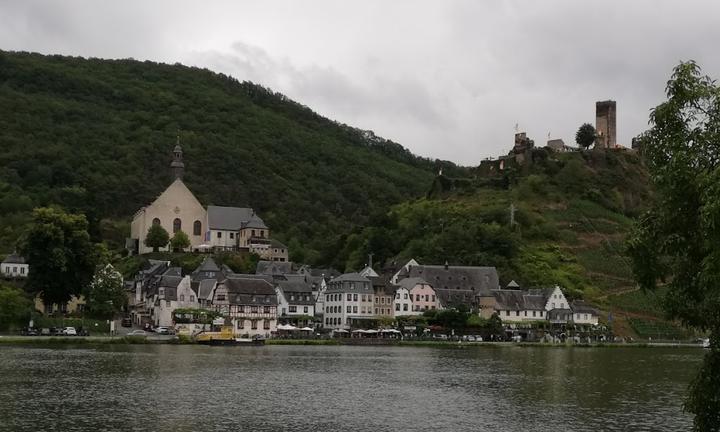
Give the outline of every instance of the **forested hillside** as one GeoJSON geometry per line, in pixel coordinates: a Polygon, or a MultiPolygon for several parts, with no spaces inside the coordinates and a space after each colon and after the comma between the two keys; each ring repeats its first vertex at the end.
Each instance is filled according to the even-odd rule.
{"type": "Polygon", "coordinates": [[[377,137],[371,132],[358,130],[323,118],[300,104],[261,86],[202,69],[130,60],[87,59],[0,51],[0,253],[9,252],[24,229],[32,207],[54,204],[89,215],[94,236],[118,246],[129,232],[129,220],[136,209],[151,202],[170,182],[169,161],[179,131],[186,167],[185,181],[203,204],[252,206],[260,213],[279,239],[288,243],[296,260],[312,263],[328,262],[351,228],[365,224],[371,214],[384,213],[389,205],[425,194],[440,166],[447,172],[462,170],[452,164],[417,157],[398,144],[377,137]]]}
{"type": "MultiPolygon", "coordinates": [[[[640,325],[652,327],[661,313],[660,301],[662,293],[646,294],[638,291],[625,252],[625,239],[635,219],[651,199],[647,172],[637,153],[621,151],[590,151],[567,153],[554,153],[547,149],[534,149],[532,166],[522,170],[508,170],[491,178],[480,174],[470,178],[436,177],[428,196],[395,205],[384,215],[376,217],[369,226],[352,233],[337,258],[339,263],[347,262],[349,268],[357,268],[365,262],[365,254],[372,251],[377,261],[403,263],[411,257],[423,263],[442,263],[498,266],[502,285],[514,280],[524,288],[560,285],[571,298],[585,298],[614,314],[616,326],[627,326],[632,319],[640,325]],[[514,223],[511,227],[511,206],[515,206],[514,223]]],[[[627,327],[624,334],[635,334],[627,327]]]]}

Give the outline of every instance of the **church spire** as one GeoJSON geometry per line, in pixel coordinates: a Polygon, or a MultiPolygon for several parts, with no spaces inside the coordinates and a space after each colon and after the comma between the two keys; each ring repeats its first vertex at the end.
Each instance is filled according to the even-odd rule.
{"type": "Polygon", "coordinates": [[[176,145],[173,151],[173,160],[171,164],[171,168],[174,178],[182,180],[184,172],[184,164],[182,160],[182,149],[180,145],[180,141],[179,130],[176,141],[176,145]]]}

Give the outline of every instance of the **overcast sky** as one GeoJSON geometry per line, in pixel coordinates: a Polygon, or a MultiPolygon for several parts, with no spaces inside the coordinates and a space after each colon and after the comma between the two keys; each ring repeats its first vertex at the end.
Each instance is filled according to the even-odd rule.
{"type": "Polygon", "coordinates": [[[720,78],[720,57],[717,46],[720,36],[720,1],[576,1],[384,1],[196,1],[0,1],[0,49],[109,58],[132,58],[200,66],[268,86],[328,117],[401,143],[416,154],[452,160],[467,166],[510,150],[516,124],[540,145],[550,136],[574,145],[574,133],[582,122],[594,123],[595,100],[617,100],[618,142],[629,146],[632,137],[646,129],[649,109],[663,100],[664,87],[674,65],[681,60],[695,59],[710,76],[720,78]]]}

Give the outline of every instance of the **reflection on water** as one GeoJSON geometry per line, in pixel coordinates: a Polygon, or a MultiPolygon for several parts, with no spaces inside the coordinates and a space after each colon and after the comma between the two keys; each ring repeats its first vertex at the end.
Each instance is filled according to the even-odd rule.
{"type": "Polygon", "coordinates": [[[271,346],[263,347],[136,346],[54,349],[0,346],[0,430],[86,430],[161,431],[284,430],[381,431],[439,430],[462,431],[494,430],[503,431],[673,431],[690,429],[691,418],[680,409],[687,384],[700,366],[703,353],[700,349],[575,348],[482,347],[462,350],[400,347],[271,346]]]}

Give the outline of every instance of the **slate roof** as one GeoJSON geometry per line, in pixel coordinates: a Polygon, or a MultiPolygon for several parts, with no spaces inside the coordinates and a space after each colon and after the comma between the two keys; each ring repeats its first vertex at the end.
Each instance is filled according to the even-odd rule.
{"type": "Polygon", "coordinates": [[[297,280],[289,280],[287,281],[281,281],[277,283],[278,289],[282,292],[284,297],[290,304],[311,305],[315,305],[315,300],[312,294],[312,289],[311,285],[303,281],[297,280]],[[291,295],[295,298],[291,300],[291,295]]]}
{"type": "Polygon", "coordinates": [[[372,283],[368,278],[364,277],[357,273],[345,273],[331,280],[328,285],[327,292],[345,292],[368,293],[372,293],[373,291],[372,283]],[[350,283],[354,283],[353,288],[350,288],[350,283]]]}
{"type": "Polygon", "coordinates": [[[441,304],[445,308],[455,308],[461,305],[470,306],[474,304],[475,298],[475,292],[471,290],[443,289],[435,289],[436,294],[441,304]]]}
{"type": "Polygon", "coordinates": [[[274,248],[278,248],[287,249],[287,246],[280,242],[274,239],[271,239],[270,242],[271,247],[274,248]]]}
{"type": "Polygon", "coordinates": [[[283,262],[275,261],[260,260],[257,264],[256,270],[256,274],[270,275],[279,274],[288,274],[292,273],[292,262],[287,261],[283,262]]]}
{"type": "Polygon", "coordinates": [[[425,265],[411,266],[407,273],[407,277],[421,277],[436,289],[450,289],[479,291],[488,291],[499,288],[499,278],[495,267],[463,266],[425,265]]]}
{"type": "Polygon", "coordinates": [[[14,253],[9,255],[2,261],[2,263],[7,264],[24,264],[26,263],[25,258],[14,253]]]}
{"type": "Polygon", "coordinates": [[[213,279],[208,279],[200,281],[198,289],[198,298],[205,299],[210,299],[210,295],[211,295],[216,285],[217,281],[213,279]]]}
{"type": "Polygon", "coordinates": [[[547,302],[547,296],[542,293],[542,290],[531,290],[527,291],[517,290],[497,290],[491,291],[496,301],[496,310],[510,310],[514,311],[531,310],[544,310],[547,302]]]}
{"type": "Polygon", "coordinates": [[[414,287],[419,284],[423,284],[432,285],[422,278],[418,277],[410,277],[401,280],[398,282],[398,286],[405,289],[410,290],[414,287]]]}
{"type": "Polygon", "coordinates": [[[182,268],[180,267],[169,267],[163,274],[163,276],[178,276],[178,277],[182,276],[182,268]]]}
{"type": "Polygon", "coordinates": [[[253,209],[249,208],[228,207],[218,206],[208,206],[207,210],[208,218],[208,224],[210,229],[239,231],[242,228],[247,227],[267,229],[267,227],[262,220],[255,214],[253,209]]]}
{"type": "Polygon", "coordinates": [[[574,313],[587,313],[598,316],[598,310],[593,307],[589,304],[584,301],[580,300],[574,300],[571,304],[571,308],[574,313]]]}
{"type": "Polygon", "coordinates": [[[245,278],[229,277],[222,282],[227,287],[227,300],[232,305],[240,304],[247,305],[277,305],[277,296],[273,287],[267,280],[256,278],[245,278]]]}

